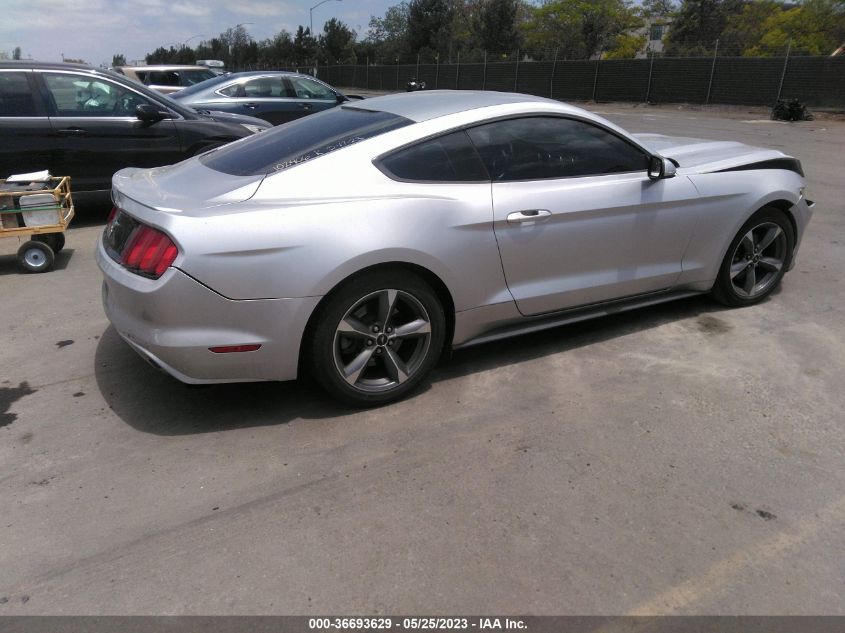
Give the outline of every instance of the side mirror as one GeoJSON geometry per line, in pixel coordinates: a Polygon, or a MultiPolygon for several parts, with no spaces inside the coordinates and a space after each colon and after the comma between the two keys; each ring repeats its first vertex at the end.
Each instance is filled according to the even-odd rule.
{"type": "Polygon", "coordinates": [[[150,124],[152,124],[162,120],[171,118],[171,113],[151,104],[141,104],[136,107],[136,117],[143,122],[150,124]]]}
{"type": "Polygon", "coordinates": [[[649,160],[648,177],[654,181],[665,178],[673,178],[676,174],[676,168],[673,162],[670,160],[656,155],[652,155],[649,160]]]}

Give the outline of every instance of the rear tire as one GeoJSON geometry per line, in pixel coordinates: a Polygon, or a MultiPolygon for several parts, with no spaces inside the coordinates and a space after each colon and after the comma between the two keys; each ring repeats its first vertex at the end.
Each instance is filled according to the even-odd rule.
{"type": "Polygon", "coordinates": [[[65,242],[65,237],[63,233],[52,233],[48,234],[42,234],[33,236],[33,240],[47,244],[53,250],[54,254],[58,254],[64,248],[65,242]]]}
{"type": "Polygon", "coordinates": [[[49,271],[54,266],[54,253],[50,246],[42,242],[31,240],[24,243],[19,249],[17,253],[17,262],[21,271],[27,273],[40,273],[49,271]]]}
{"type": "Polygon", "coordinates": [[[792,225],[784,212],[774,207],[765,207],[756,213],[745,223],[731,243],[721,265],[712,294],[717,301],[727,306],[738,307],[753,305],[765,299],[779,284],[792,261],[795,238],[792,225]]]}
{"type": "Polygon", "coordinates": [[[446,321],[442,306],[433,290],[420,278],[406,271],[394,272],[379,270],[350,280],[333,293],[317,315],[308,345],[306,358],[311,373],[320,385],[333,397],[346,403],[361,407],[385,404],[402,398],[415,389],[436,364],[444,344],[446,321]]]}

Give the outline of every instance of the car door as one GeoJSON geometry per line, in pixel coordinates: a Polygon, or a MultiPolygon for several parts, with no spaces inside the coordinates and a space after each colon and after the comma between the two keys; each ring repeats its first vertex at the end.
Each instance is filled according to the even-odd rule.
{"type": "Polygon", "coordinates": [[[326,85],[313,79],[297,76],[289,76],[285,78],[285,82],[291,95],[296,99],[295,119],[304,116],[338,106],[338,95],[326,85]]]}
{"type": "Polygon", "coordinates": [[[243,78],[216,90],[212,95],[202,98],[200,103],[191,103],[192,107],[235,113],[261,118],[274,125],[286,122],[297,118],[297,101],[290,97],[280,74],[274,74],[243,78]]]}
{"type": "Polygon", "coordinates": [[[66,71],[38,72],[48,97],[53,140],[58,154],[53,170],[56,175],[71,175],[74,190],[89,191],[110,189],[113,172],[125,167],[138,167],[145,168],[170,164],[183,159],[180,138],[172,120],[162,120],[152,124],[141,122],[134,114],[138,105],[151,104],[160,109],[167,109],[130,88],[99,76],[66,71]]]}
{"type": "Polygon", "coordinates": [[[535,116],[501,120],[467,130],[491,175],[494,225],[507,284],[522,315],[534,315],[671,288],[681,271],[682,260],[695,223],[698,194],[685,176],[651,181],[647,174],[648,153],[615,133],[581,119],[546,116],[535,116]]]}
{"type": "Polygon", "coordinates": [[[4,179],[13,174],[53,169],[56,154],[51,133],[52,131],[43,100],[30,71],[25,69],[0,69],[0,179],[4,179]]]}

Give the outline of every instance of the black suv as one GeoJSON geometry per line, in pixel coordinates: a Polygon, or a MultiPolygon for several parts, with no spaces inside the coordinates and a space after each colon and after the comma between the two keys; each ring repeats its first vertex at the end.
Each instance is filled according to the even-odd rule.
{"type": "Polygon", "coordinates": [[[25,62],[0,62],[0,180],[12,174],[48,169],[55,176],[71,176],[73,194],[110,191],[112,174],[123,167],[151,167],[172,164],[217,146],[252,134],[270,127],[267,122],[247,116],[195,110],[172,100],[116,73],[76,64],[25,62]]]}

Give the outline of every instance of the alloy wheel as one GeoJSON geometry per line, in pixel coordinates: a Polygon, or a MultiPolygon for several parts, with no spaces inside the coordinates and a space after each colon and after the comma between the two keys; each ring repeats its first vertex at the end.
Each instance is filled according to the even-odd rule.
{"type": "Polygon", "coordinates": [[[766,292],[778,279],[785,266],[788,249],[787,237],[782,228],[774,222],[764,222],[749,230],[742,238],[736,248],[732,257],[730,269],[730,278],[734,292],[740,297],[752,299],[766,292]]]}
{"type": "Polygon", "coordinates": [[[415,375],[426,359],[431,342],[431,320],[423,304],[410,293],[396,289],[383,289],[366,295],[353,304],[337,325],[334,336],[333,349],[335,368],[346,383],[355,389],[367,393],[376,393],[388,391],[401,385],[415,375]]]}

